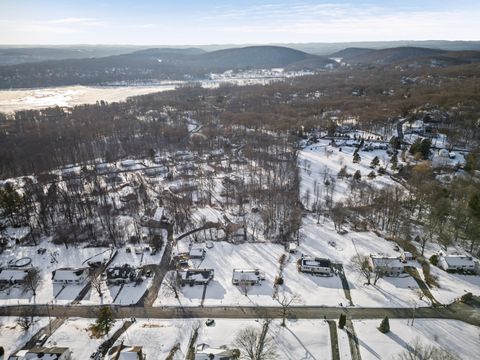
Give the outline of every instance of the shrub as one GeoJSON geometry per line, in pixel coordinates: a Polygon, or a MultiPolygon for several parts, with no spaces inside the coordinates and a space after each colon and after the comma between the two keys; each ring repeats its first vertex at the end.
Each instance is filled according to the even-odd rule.
{"type": "Polygon", "coordinates": [[[278,277],[278,275],[275,279],[275,285],[283,285],[284,282],[283,277],[278,277]]]}
{"type": "Polygon", "coordinates": [[[389,332],[390,330],[389,321],[388,317],[385,317],[382,321],[378,329],[380,332],[384,333],[384,334],[389,332]]]}
{"type": "Polygon", "coordinates": [[[464,303],[468,303],[472,301],[473,299],[473,294],[470,292],[466,293],[460,298],[460,300],[463,304],[464,303]]]}
{"type": "Polygon", "coordinates": [[[431,256],[429,260],[432,265],[437,266],[438,264],[439,258],[437,254],[435,254],[431,256]]]}

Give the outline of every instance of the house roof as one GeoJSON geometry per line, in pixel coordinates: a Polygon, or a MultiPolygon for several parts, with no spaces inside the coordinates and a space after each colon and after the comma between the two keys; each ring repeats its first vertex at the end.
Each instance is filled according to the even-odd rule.
{"type": "Polygon", "coordinates": [[[472,257],[471,256],[463,255],[448,255],[440,257],[449,265],[447,266],[474,266],[474,261],[472,257]]]}
{"type": "Polygon", "coordinates": [[[317,258],[309,256],[307,256],[302,258],[302,265],[306,266],[319,267],[331,267],[331,262],[329,259],[323,258],[317,258]]]}
{"type": "Polygon", "coordinates": [[[260,278],[264,278],[265,276],[264,272],[263,272],[258,269],[234,269],[233,272],[233,279],[238,280],[250,280],[254,281],[259,279],[260,278]]]}
{"type": "Polygon", "coordinates": [[[84,274],[87,270],[87,268],[61,268],[52,272],[52,279],[60,281],[75,280],[77,279],[84,274]]]}
{"type": "Polygon", "coordinates": [[[3,268],[5,269],[0,269],[0,282],[1,280],[8,281],[18,281],[23,280],[31,269],[32,268],[3,268]]]}
{"type": "Polygon", "coordinates": [[[56,360],[60,358],[65,352],[69,351],[69,349],[65,347],[49,347],[51,348],[43,347],[34,347],[27,352],[24,359],[27,360],[39,359],[46,360],[56,360]]]}
{"type": "Polygon", "coordinates": [[[371,255],[371,258],[374,266],[378,266],[385,267],[393,268],[395,267],[402,268],[405,266],[404,265],[398,257],[394,257],[377,255],[371,255]]]}
{"type": "Polygon", "coordinates": [[[222,348],[215,348],[211,347],[207,344],[199,344],[196,349],[195,356],[195,360],[208,360],[212,359],[211,355],[213,355],[213,359],[219,359],[225,357],[231,357],[233,352],[229,349],[221,347],[222,348]]]}
{"type": "Polygon", "coordinates": [[[186,280],[187,279],[194,280],[198,279],[199,280],[204,280],[210,278],[212,275],[213,277],[214,269],[187,269],[178,272],[181,278],[186,280]]]}

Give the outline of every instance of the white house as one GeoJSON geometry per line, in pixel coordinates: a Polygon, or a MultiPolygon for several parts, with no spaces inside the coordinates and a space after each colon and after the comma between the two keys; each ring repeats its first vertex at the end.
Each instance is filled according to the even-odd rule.
{"type": "Polygon", "coordinates": [[[198,344],[196,350],[194,359],[197,360],[233,360],[234,353],[233,350],[229,349],[225,346],[217,348],[213,348],[206,344],[198,344]]]}
{"type": "Polygon", "coordinates": [[[82,284],[87,278],[89,274],[89,268],[60,268],[52,272],[52,282],[54,283],[69,284],[73,284],[77,285],[82,284]]]}
{"type": "Polygon", "coordinates": [[[326,275],[332,275],[332,267],[330,259],[311,257],[313,256],[303,256],[303,254],[299,265],[300,271],[305,272],[326,275]]]}
{"type": "Polygon", "coordinates": [[[35,360],[39,359],[44,360],[70,360],[72,359],[71,355],[71,351],[67,348],[61,347],[34,347],[27,351],[24,357],[20,357],[17,359],[28,360],[35,360]]]}
{"type": "Polygon", "coordinates": [[[112,347],[108,352],[106,360],[144,360],[145,358],[141,346],[129,346],[123,345],[123,341],[120,345],[112,347]]]}
{"type": "Polygon", "coordinates": [[[261,281],[265,280],[265,273],[257,269],[233,269],[232,283],[235,285],[245,284],[252,285],[257,285],[261,283],[261,281]]]}
{"type": "Polygon", "coordinates": [[[214,269],[186,269],[177,271],[177,276],[182,286],[187,284],[192,286],[195,285],[207,285],[214,277],[214,269]]]}
{"type": "Polygon", "coordinates": [[[205,258],[205,254],[206,252],[204,248],[196,248],[192,247],[189,251],[189,258],[192,259],[199,259],[203,260],[205,258]]]}
{"type": "Polygon", "coordinates": [[[414,260],[414,257],[412,253],[408,252],[407,253],[406,251],[402,253],[400,257],[402,261],[410,261],[414,260]]]}
{"type": "Polygon", "coordinates": [[[461,270],[475,272],[475,262],[471,256],[463,255],[444,255],[439,258],[438,265],[441,268],[446,271],[457,271],[461,270]]]}
{"type": "Polygon", "coordinates": [[[24,282],[25,278],[28,274],[34,268],[28,267],[30,268],[15,268],[11,267],[13,268],[4,268],[0,269],[0,285],[8,285],[21,284],[24,282]]]}
{"type": "Polygon", "coordinates": [[[374,271],[382,271],[387,276],[398,276],[404,272],[404,265],[399,257],[393,257],[378,255],[370,255],[371,263],[372,267],[374,271]]]}

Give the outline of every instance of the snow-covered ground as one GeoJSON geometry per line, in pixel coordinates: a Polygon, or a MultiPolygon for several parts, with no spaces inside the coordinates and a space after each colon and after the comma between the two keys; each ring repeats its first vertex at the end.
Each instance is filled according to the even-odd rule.
{"type": "Polygon", "coordinates": [[[106,340],[118,329],[123,325],[123,320],[120,319],[115,321],[112,328],[108,334],[101,338],[92,337],[89,327],[95,323],[95,319],[70,318],[65,320],[64,324],[48,338],[45,346],[50,347],[68,347],[72,352],[72,360],[84,360],[88,359],[92,353],[96,352],[100,344],[106,340]]]}
{"type": "Polygon", "coordinates": [[[415,319],[414,326],[407,326],[407,320],[390,319],[390,332],[386,334],[380,333],[377,329],[381,320],[362,320],[354,321],[354,325],[359,341],[361,356],[363,360],[391,359],[403,351],[416,339],[420,340],[424,345],[430,345],[447,350],[455,355],[460,359],[477,359],[480,352],[480,328],[455,320],[425,319],[415,319]]]}
{"type": "Polygon", "coordinates": [[[4,347],[5,353],[5,360],[11,354],[22,347],[37,331],[48,324],[48,318],[34,318],[33,323],[29,330],[25,332],[16,322],[17,318],[15,317],[0,317],[0,346],[4,347]]]}
{"type": "Polygon", "coordinates": [[[0,112],[10,112],[27,109],[39,109],[56,106],[65,107],[83,104],[93,104],[101,100],[109,102],[113,102],[125,100],[128,97],[175,89],[176,85],[169,85],[147,86],[108,86],[104,87],[82,86],[78,85],[72,86],[32,89],[10,90],[0,90],[0,112]]]}
{"type": "Polygon", "coordinates": [[[304,205],[311,207],[314,201],[315,187],[315,183],[321,192],[320,199],[324,201],[328,191],[333,191],[333,201],[337,202],[344,199],[349,192],[348,190],[352,179],[338,179],[337,174],[343,166],[346,166],[348,174],[352,175],[358,170],[360,171],[362,178],[378,187],[394,184],[393,180],[387,175],[378,175],[373,179],[368,179],[367,176],[373,169],[370,168],[370,163],[377,155],[381,166],[388,168],[390,163],[390,157],[384,150],[358,151],[361,159],[359,163],[353,163],[353,155],[356,148],[352,146],[333,147],[329,145],[329,141],[321,140],[320,142],[309,146],[302,150],[299,155],[299,165],[301,178],[300,195],[303,198],[308,190],[310,193],[310,200],[308,204],[303,201],[304,205]],[[328,179],[330,183],[327,187],[324,182],[328,179]]]}

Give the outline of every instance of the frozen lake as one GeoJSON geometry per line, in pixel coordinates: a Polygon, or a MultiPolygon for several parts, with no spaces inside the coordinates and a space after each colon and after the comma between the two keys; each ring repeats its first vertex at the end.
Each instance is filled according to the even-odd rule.
{"type": "MultiPolygon", "coordinates": [[[[39,109],[57,106],[66,107],[83,104],[91,104],[101,100],[108,102],[114,102],[123,101],[129,97],[164,91],[173,90],[178,86],[188,84],[186,81],[176,81],[163,84],[147,85],[117,86],[81,86],[81,85],[57,87],[5,90],[0,90],[0,112],[13,112],[19,110],[39,109]]],[[[227,83],[239,85],[264,84],[274,81],[278,81],[284,79],[281,77],[273,78],[269,78],[255,77],[257,78],[225,79],[206,80],[199,83],[204,87],[216,87],[223,83],[227,83]]]]}
{"type": "Polygon", "coordinates": [[[10,90],[0,90],[0,112],[12,112],[17,110],[34,109],[40,109],[48,107],[57,106],[64,107],[82,104],[90,104],[102,100],[109,102],[123,101],[128,97],[156,92],[171,90],[175,89],[176,84],[164,84],[166,85],[144,86],[106,86],[102,87],[82,86],[77,85],[73,86],[28,89],[10,90]]]}

